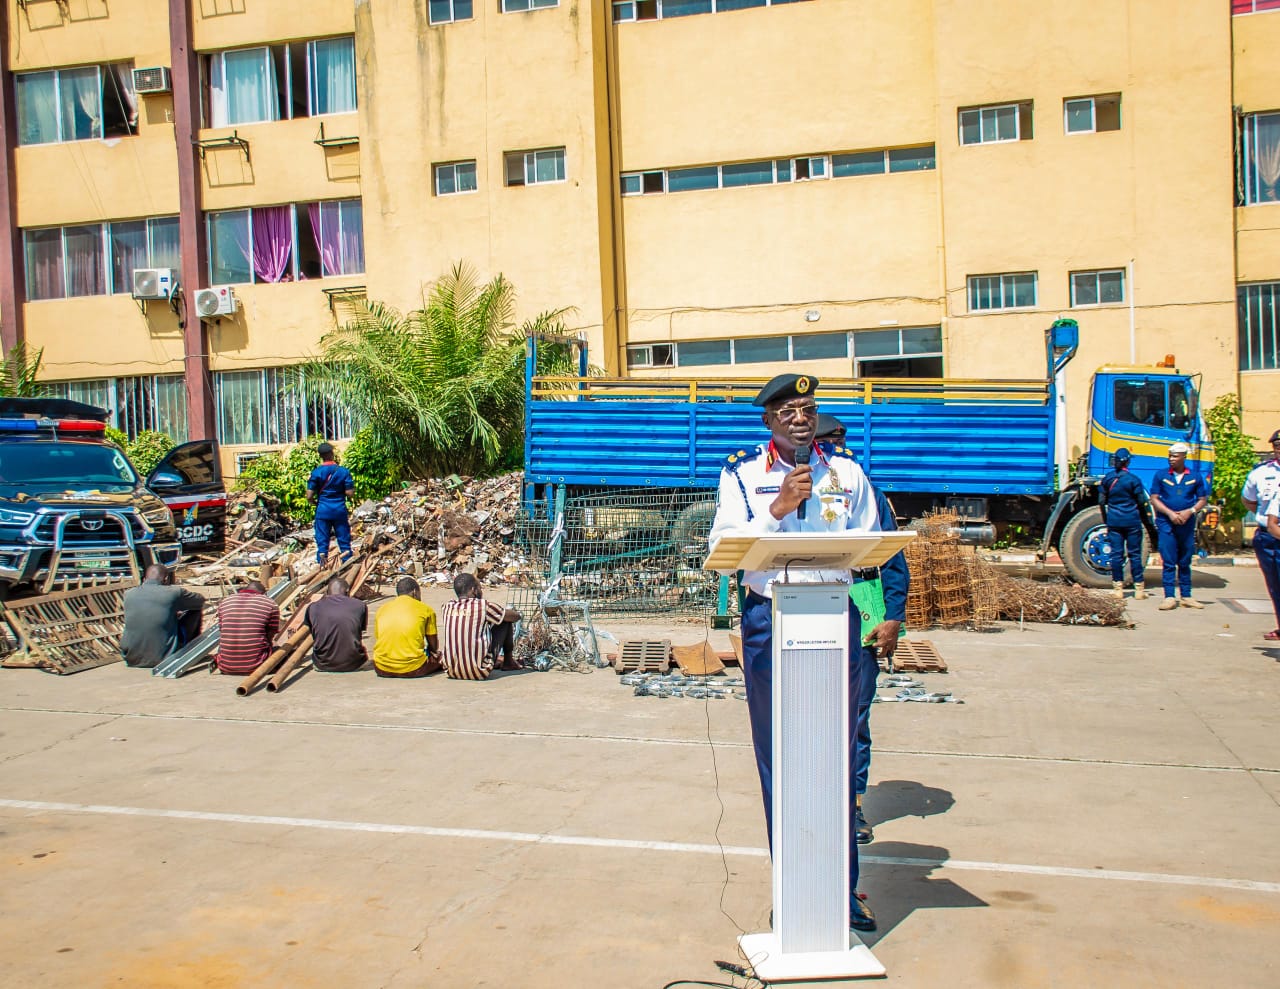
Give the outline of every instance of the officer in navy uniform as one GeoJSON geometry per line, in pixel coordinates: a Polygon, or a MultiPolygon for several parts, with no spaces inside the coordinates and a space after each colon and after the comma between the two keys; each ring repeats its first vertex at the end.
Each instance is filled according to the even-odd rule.
{"type": "MultiPolygon", "coordinates": [[[[854,823],[857,842],[865,845],[873,840],[874,832],[864,816],[862,804],[868,785],[872,746],[870,727],[870,713],[876,692],[880,657],[890,662],[897,646],[897,634],[905,620],[909,583],[909,571],[904,554],[900,551],[881,568],[853,571],[854,583],[880,578],[885,606],[885,623],[892,626],[894,637],[886,651],[878,655],[874,645],[863,644],[860,650],[857,673],[859,684],[855,753],[855,796],[854,823]]],[[[844,453],[845,426],[838,418],[826,413],[818,413],[817,440],[827,454],[844,453]]],[[[873,485],[877,507],[877,531],[897,531],[895,514],[887,498],[873,485]]]]}
{"type": "MultiPolygon", "coordinates": [[[[838,532],[848,529],[875,530],[878,516],[874,490],[851,454],[844,450],[814,448],[811,463],[796,466],[796,448],[810,449],[815,439],[818,411],[814,396],[819,381],[811,375],[785,374],[771,379],[760,391],[753,404],[764,407],[763,422],[773,435],[769,443],[730,455],[721,473],[716,513],[710,535],[712,552],[724,536],[762,535],[774,532],[838,532]],[[796,511],[802,503],[807,507],[804,520],[796,511]]],[[[746,571],[741,578],[748,589],[742,617],[743,667],[752,733],[770,841],[772,847],[771,790],[772,740],[772,585],[781,573],[746,571]]],[[[850,924],[857,931],[875,931],[875,916],[856,894],[858,875],[856,835],[850,830],[850,924]]],[[[850,676],[850,711],[856,711],[860,688],[857,673],[860,618],[857,609],[849,608],[850,676]]],[[[850,571],[797,570],[788,575],[791,581],[848,582],[850,571]]],[[[898,634],[888,621],[876,629],[876,645],[882,650],[892,650],[898,634]]],[[[856,719],[850,718],[850,753],[855,751],[856,719]]],[[[856,759],[850,759],[851,778],[856,773],[856,759]]]]}
{"type": "Polygon", "coordinates": [[[1192,599],[1191,561],[1194,550],[1197,521],[1196,514],[1208,502],[1209,486],[1199,472],[1187,468],[1185,461],[1190,448],[1184,442],[1176,442],[1169,447],[1169,468],[1157,471],[1153,476],[1149,497],[1156,513],[1159,548],[1163,566],[1162,573],[1164,596],[1159,610],[1171,610],[1178,607],[1179,602],[1175,595],[1175,577],[1183,608],[1203,609],[1203,604],[1192,599]]]}
{"type": "Polygon", "coordinates": [[[1128,470],[1131,457],[1129,450],[1123,447],[1116,450],[1113,456],[1114,469],[1103,478],[1098,493],[1103,524],[1108,528],[1109,560],[1112,573],[1114,594],[1118,598],[1124,598],[1124,561],[1127,552],[1133,581],[1135,601],[1146,598],[1142,544],[1142,533],[1149,502],[1148,495],[1140,479],[1128,470]]]}
{"type": "Polygon", "coordinates": [[[1252,543],[1276,615],[1277,627],[1263,636],[1267,641],[1280,641],[1280,543],[1267,529],[1266,521],[1262,514],[1280,493],[1280,430],[1275,430],[1269,440],[1272,450],[1272,458],[1251,471],[1242,489],[1241,500],[1248,511],[1256,513],[1257,526],[1252,543]]]}

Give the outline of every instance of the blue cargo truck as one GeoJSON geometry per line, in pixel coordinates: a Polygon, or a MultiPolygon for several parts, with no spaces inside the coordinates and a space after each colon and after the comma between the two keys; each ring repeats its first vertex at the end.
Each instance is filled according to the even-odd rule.
{"type": "MultiPolygon", "coordinates": [[[[1199,411],[1195,376],[1180,372],[1169,358],[1159,366],[1103,366],[1092,377],[1085,453],[1073,461],[1068,456],[1063,369],[1078,351],[1079,329],[1074,320],[1058,320],[1045,333],[1046,376],[1039,380],[877,379],[822,380],[817,394],[821,409],[839,417],[848,427],[847,444],[874,483],[888,495],[902,523],[941,508],[958,513],[963,537],[974,544],[991,544],[998,530],[1015,525],[1038,540],[1041,561],[1057,550],[1069,575],[1085,586],[1110,587],[1105,534],[1096,489],[1118,447],[1132,452],[1132,468],[1145,482],[1166,462],[1167,446],[1179,440],[1190,444],[1189,464],[1212,476],[1213,446],[1199,411]]],[[[589,375],[585,345],[579,344],[578,376],[536,376],[538,340],[531,340],[526,367],[525,509],[557,531],[566,525],[562,506],[576,495],[594,495],[607,506],[611,490],[660,489],[681,493],[684,507],[670,525],[669,544],[704,550],[721,466],[730,454],[768,438],[753,400],[762,380],[730,379],[679,380],[613,379],[589,375]]]]}

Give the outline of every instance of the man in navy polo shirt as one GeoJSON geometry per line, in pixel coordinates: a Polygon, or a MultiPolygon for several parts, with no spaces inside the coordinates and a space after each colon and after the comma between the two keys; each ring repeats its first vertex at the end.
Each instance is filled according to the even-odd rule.
{"type": "Polygon", "coordinates": [[[1208,485],[1198,471],[1189,470],[1185,462],[1189,446],[1178,441],[1169,447],[1169,468],[1155,472],[1150,489],[1150,500],[1156,515],[1159,551],[1161,556],[1164,599],[1159,610],[1171,610],[1179,606],[1175,594],[1175,578],[1183,607],[1199,609],[1204,606],[1191,598],[1191,561],[1194,550],[1196,527],[1196,513],[1207,503],[1209,491],[1208,485]]]}
{"type": "Polygon", "coordinates": [[[314,469],[308,481],[307,500],[317,505],[314,526],[317,562],[326,565],[330,540],[335,534],[343,561],[350,559],[352,555],[349,519],[347,509],[347,499],[354,496],[354,480],[348,469],[337,464],[333,446],[325,441],[317,447],[323,463],[314,469]]]}

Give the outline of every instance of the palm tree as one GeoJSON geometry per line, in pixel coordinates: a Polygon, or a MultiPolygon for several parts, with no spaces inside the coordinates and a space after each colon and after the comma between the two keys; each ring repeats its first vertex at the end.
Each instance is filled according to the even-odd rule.
{"type": "MultiPolygon", "coordinates": [[[[391,457],[409,472],[422,476],[456,472],[474,474],[492,467],[521,442],[523,425],[525,342],[530,334],[563,334],[564,309],[542,313],[518,327],[514,324],[515,291],[501,274],[481,286],[473,270],[460,262],[430,288],[422,308],[404,314],[378,301],[361,302],[352,321],[321,339],[321,358],[302,369],[303,386],[314,396],[336,401],[372,430],[391,457]]],[[[568,363],[565,355],[552,348],[546,360],[554,365],[568,363]]]]}
{"type": "Polygon", "coordinates": [[[24,342],[18,342],[0,360],[0,397],[33,397],[42,393],[42,387],[37,381],[42,359],[42,348],[28,350],[24,342]]]}

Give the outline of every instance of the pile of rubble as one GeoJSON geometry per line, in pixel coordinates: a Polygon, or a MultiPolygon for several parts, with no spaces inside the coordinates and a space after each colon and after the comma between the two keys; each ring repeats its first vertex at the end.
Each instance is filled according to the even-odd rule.
{"type": "MultiPolygon", "coordinates": [[[[351,510],[352,541],[384,548],[367,580],[373,586],[389,584],[408,574],[423,584],[448,584],[458,573],[471,572],[481,581],[491,585],[520,582],[529,564],[515,537],[520,507],[522,473],[517,472],[481,479],[454,476],[418,481],[378,501],[366,501],[351,510]]],[[[185,568],[184,580],[199,585],[238,583],[252,579],[265,564],[302,576],[315,567],[313,529],[293,527],[281,515],[278,500],[259,492],[247,491],[231,495],[227,523],[227,553],[217,560],[194,563],[185,568]]]]}

